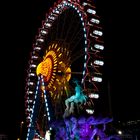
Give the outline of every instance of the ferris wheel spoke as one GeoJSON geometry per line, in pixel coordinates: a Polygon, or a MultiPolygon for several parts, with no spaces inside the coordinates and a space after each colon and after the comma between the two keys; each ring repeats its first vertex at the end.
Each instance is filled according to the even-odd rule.
{"type": "Polygon", "coordinates": [[[67,18],[66,14],[67,16],[67,9],[64,13],[63,20],[62,19],[60,23],[62,24],[58,24],[61,26],[58,28],[61,28],[61,32],[59,33],[61,33],[59,37],[62,38],[64,38],[63,35],[65,31],[65,23],[67,18]]]}
{"type": "Polygon", "coordinates": [[[80,49],[82,50],[78,50],[74,55],[72,55],[71,59],[72,57],[71,61],[71,64],[78,60],[80,58],[84,56],[85,54],[84,49],[80,49]]]}
{"type": "Polygon", "coordinates": [[[56,26],[56,33],[55,31],[56,34],[56,38],[55,36],[56,40],[59,36],[59,32],[60,28],[58,23],[62,22],[61,21],[60,16],[58,16],[57,19],[58,24],[57,22],[55,26],[56,26]]]}
{"type": "MultiPolygon", "coordinates": [[[[73,40],[71,40],[71,45],[72,47],[71,47],[71,51],[74,51],[75,49],[77,49],[77,46],[79,46],[79,43],[84,39],[81,37],[81,35],[79,34],[79,36],[77,36],[77,38],[76,37],[73,40]]],[[[80,32],[79,32],[80,33],[80,32]]],[[[77,51],[78,51],[78,50],[77,51]]]]}
{"type": "Polygon", "coordinates": [[[65,40],[69,40],[70,43],[71,41],[71,43],[75,41],[76,42],[75,40],[79,39],[79,37],[83,38],[80,36],[84,33],[82,33],[82,28],[79,26],[81,26],[81,22],[76,22],[73,29],[72,28],[72,33],[71,30],[69,36],[66,36],[69,38],[65,40]]]}
{"type": "Polygon", "coordinates": [[[77,22],[77,17],[74,15],[76,14],[72,15],[71,15],[69,19],[72,19],[70,21],[68,20],[69,23],[67,28],[65,38],[64,37],[65,42],[71,42],[71,40],[73,37],[73,35],[74,37],[77,32],[79,25],[81,24],[79,20],[77,22]]]}

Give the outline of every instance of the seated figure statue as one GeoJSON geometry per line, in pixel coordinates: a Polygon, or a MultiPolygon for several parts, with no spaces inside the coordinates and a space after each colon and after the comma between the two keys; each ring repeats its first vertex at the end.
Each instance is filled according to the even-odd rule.
{"type": "Polygon", "coordinates": [[[64,117],[68,117],[69,115],[74,113],[74,108],[75,104],[77,106],[83,105],[82,104],[86,103],[87,97],[83,92],[81,87],[78,83],[78,81],[74,81],[74,82],[76,85],[75,90],[75,94],[69,98],[65,100],[65,103],[66,107],[65,112],[63,116],[64,117]]]}

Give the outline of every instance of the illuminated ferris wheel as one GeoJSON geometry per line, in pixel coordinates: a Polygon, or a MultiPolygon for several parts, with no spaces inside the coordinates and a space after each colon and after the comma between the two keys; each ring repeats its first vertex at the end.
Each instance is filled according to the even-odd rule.
{"type": "Polygon", "coordinates": [[[50,10],[42,24],[42,26],[39,30],[35,43],[33,45],[33,49],[31,53],[31,57],[29,61],[29,66],[27,79],[26,92],[26,101],[25,101],[27,120],[28,126],[27,139],[31,140],[34,138],[47,139],[47,132],[52,129],[51,124],[56,121],[60,121],[71,116],[79,117],[80,115],[84,115],[88,116],[93,115],[96,110],[94,110],[95,105],[94,101],[98,100],[100,93],[100,88],[102,81],[102,71],[104,63],[103,58],[103,52],[104,48],[103,35],[102,29],[100,23],[100,18],[96,14],[96,10],[93,1],[87,0],[80,1],[72,0],[61,0],[54,4],[54,6],[50,10]]]}

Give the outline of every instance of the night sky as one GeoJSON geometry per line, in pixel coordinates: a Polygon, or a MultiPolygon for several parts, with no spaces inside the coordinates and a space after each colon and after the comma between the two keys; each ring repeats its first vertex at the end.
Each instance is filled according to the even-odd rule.
{"type": "MultiPolygon", "coordinates": [[[[39,27],[41,27],[41,21],[45,18],[45,14],[53,3],[53,1],[49,0],[36,0],[29,4],[27,0],[14,3],[9,3],[9,7],[5,2],[6,8],[0,13],[3,13],[1,23],[2,23],[1,30],[1,82],[0,105],[0,133],[8,134],[11,139],[12,140],[16,139],[19,127],[20,122],[25,120],[24,107],[24,103],[26,72],[27,67],[31,49],[32,49],[32,44],[37,33],[39,27]]],[[[140,93],[139,88],[139,76],[140,78],[139,69],[139,53],[138,49],[139,45],[139,39],[137,34],[139,29],[139,24],[136,18],[137,16],[137,11],[131,11],[128,3],[124,6],[117,1],[113,2],[110,0],[103,1],[99,0],[96,0],[97,13],[101,17],[103,26],[105,42],[105,57],[106,69],[105,73],[108,80],[110,84],[110,89],[112,109],[113,117],[119,120],[129,120],[140,119],[140,108],[139,110],[140,103],[138,95],[140,93]]]]}

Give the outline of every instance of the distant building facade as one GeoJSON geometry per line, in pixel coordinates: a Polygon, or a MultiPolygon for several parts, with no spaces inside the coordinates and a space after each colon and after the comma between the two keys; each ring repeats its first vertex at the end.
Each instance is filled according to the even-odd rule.
{"type": "Polygon", "coordinates": [[[122,140],[140,140],[140,120],[136,120],[132,121],[120,122],[118,123],[116,128],[122,132],[123,133],[119,134],[122,140]]]}

